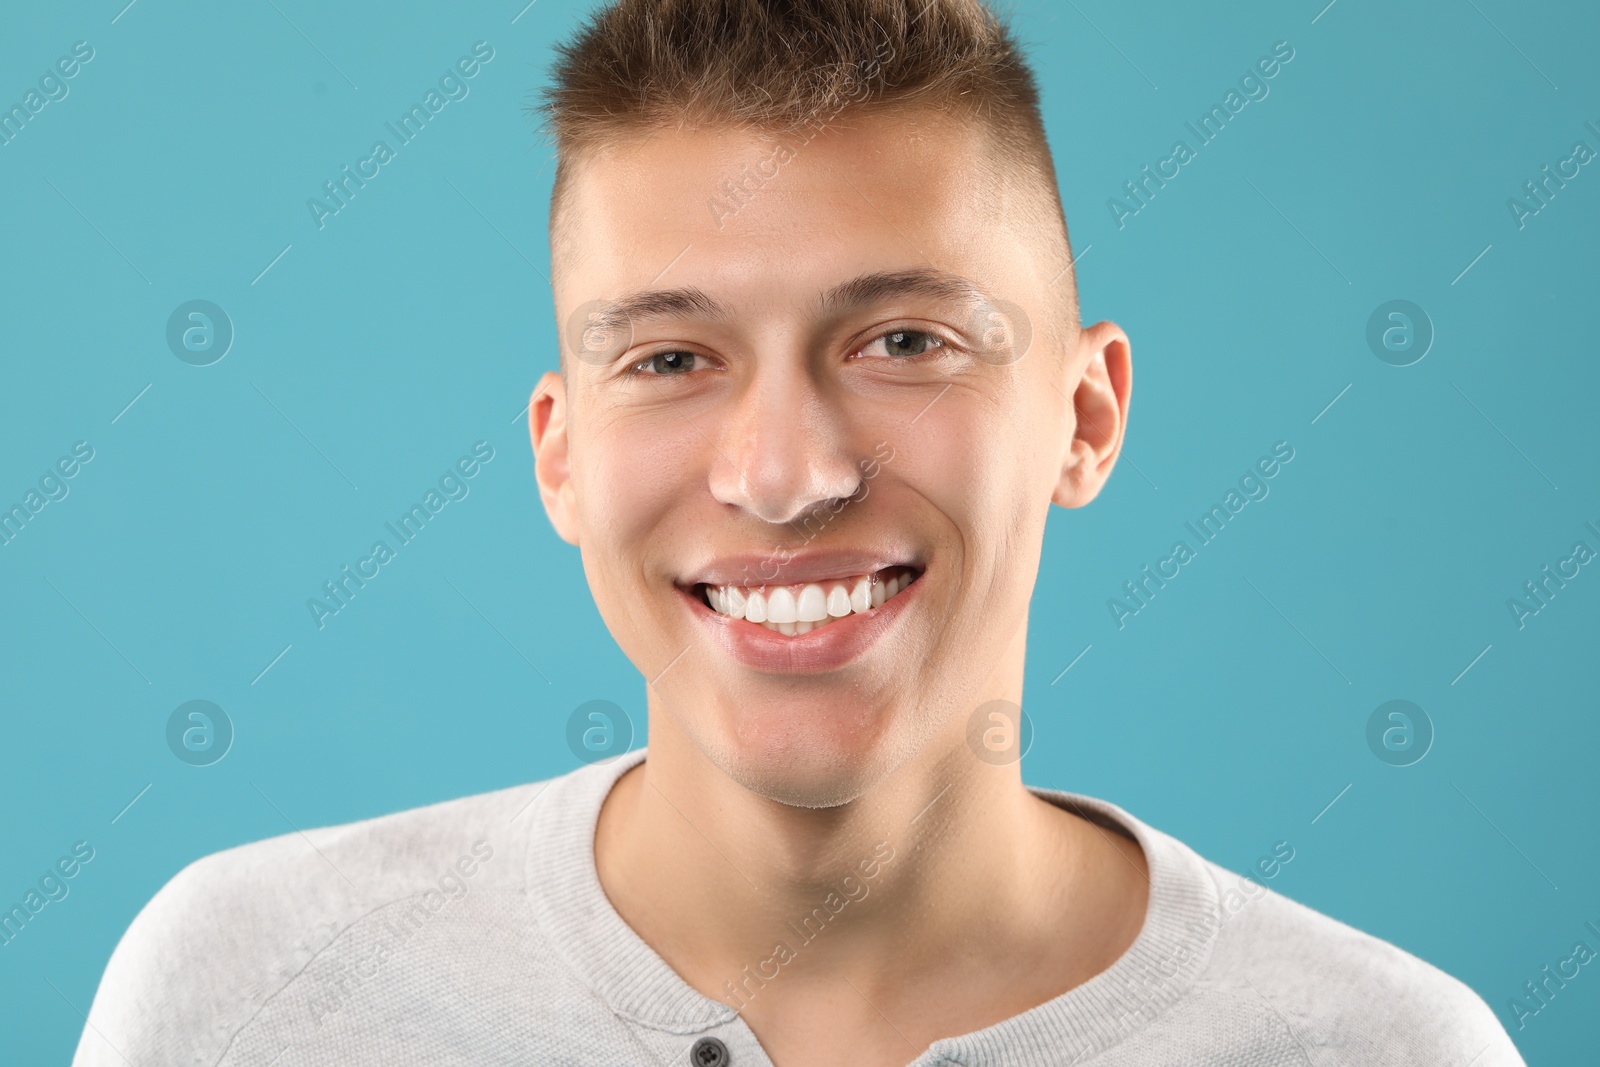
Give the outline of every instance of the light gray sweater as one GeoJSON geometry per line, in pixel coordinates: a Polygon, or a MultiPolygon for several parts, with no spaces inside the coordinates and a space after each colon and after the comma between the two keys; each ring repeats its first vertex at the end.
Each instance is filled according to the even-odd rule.
{"type": "MultiPolygon", "coordinates": [[[[360,822],[261,841],[205,857],[177,874],[138,915],[109,961],[75,1057],[75,1067],[249,1067],[655,1065],[690,1067],[696,1046],[709,1064],[720,1040],[725,1067],[770,1067],[770,1060],[734,1007],[693,990],[629,928],[608,902],[596,874],[592,847],[598,811],[614,780],[644,757],[642,750],[559,778],[360,822]]],[[[1147,918],[1135,943],[1109,970],[1052,1000],[980,1031],[937,1041],[914,1060],[914,1067],[1061,1067],[1420,1065],[1502,1067],[1524,1063],[1490,1009],[1468,987],[1419,959],[1207,862],[1186,846],[1103,801],[1055,791],[1034,792],[1135,838],[1148,858],[1151,886],[1147,918]]]]}

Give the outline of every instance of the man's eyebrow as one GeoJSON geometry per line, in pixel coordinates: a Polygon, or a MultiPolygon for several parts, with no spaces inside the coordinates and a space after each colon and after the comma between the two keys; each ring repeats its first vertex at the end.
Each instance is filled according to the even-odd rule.
{"type": "MultiPolygon", "coordinates": [[[[957,275],[934,268],[911,268],[867,273],[830,288],[820,298],[817,306],[822,312],[840,313],[907,296],[923,296],[969,303],[985,303],[989,299],[976,284],[957,275]]],[[[733,313],[728,306],[695,286],[671,289],[638,291],[606,304],[590,316],[587,329],[606,331],[619,329],[638,319],[699,317],[714,319],[730,319],[733,313]]]]}
{"type": "Polygon", "coordinates": [[[827,312],[843,312],[907,296],[922,296],[968,303],[986,303],[989,299],[976,284],[957,275],[934,268],[911,268],[865,274],[830,289],[821,297],[820,308],[827,312]]]}
{"type": "Polygon", "coordinates": [[[585,329],[608,333],[628,326],[637,319],[698,317],[720,319],[731,318],[731,311],[727,306],[696,287],[683,287],[674,289],[637,291],[614,301],[607,302],[589,316],[585,329]]]}

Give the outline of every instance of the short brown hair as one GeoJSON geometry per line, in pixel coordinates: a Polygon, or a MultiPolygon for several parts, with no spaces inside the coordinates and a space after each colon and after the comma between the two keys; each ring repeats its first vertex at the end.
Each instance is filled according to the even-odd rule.
{"type": "MultiPolygon", "coordinates": [[[[1010,29],[980,0],[614,0],[595,13],[570,41],[558,45],[552,79],[536,109],[557,149],[557,167],[549,220],[553,253],[562,244],[561,202],[575,162],[586,149],[666,127],[754,128],[782,135],[826,125],[845,112],[936,110],[975,123],[991,133],[999,159],[1037,177],[1046,194],[1037,226],[1060,226],[1063,274],[1071,274],[1071,252],[1035,80],[1010,29]]],[[[1077,325],[1074,278],[1065,285],[1069,323],[1077,325]]]]}

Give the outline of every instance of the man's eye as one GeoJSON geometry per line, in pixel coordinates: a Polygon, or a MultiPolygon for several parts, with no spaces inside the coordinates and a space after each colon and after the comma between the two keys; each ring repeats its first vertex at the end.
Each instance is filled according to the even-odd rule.
{"type": "Polygon", "coordinates": [[[697,353],[681,351],[670,351],[656,354],[635,364],[633,368],[635,373],[653,375],[671,375],[682,374],[694,369],[697,353]]]}
{"type": "Polygon", "coordinates": [[[880,355],[892,358],[904,358],[922,355],[932,350],[943,346],[943,341],[926,331],[906,330],[895,330],[876,338],[861,350],[859,355],[880,355]]]}

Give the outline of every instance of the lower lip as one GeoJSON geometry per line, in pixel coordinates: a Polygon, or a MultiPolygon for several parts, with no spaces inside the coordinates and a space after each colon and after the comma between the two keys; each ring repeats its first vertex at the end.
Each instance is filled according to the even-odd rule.
{"type": "Polygon", "coordinates": [[[692,590],[680,590],[699,623],[709,628],[711,637],[736,661],[747,668],[773,674],[818,674],[840,669],[861,656],[885,636],[919,592],[925,572],[881,606],[835,620],[803,635],[787,636],[751,622],[718,613],[707,606],[692,590]]]}

